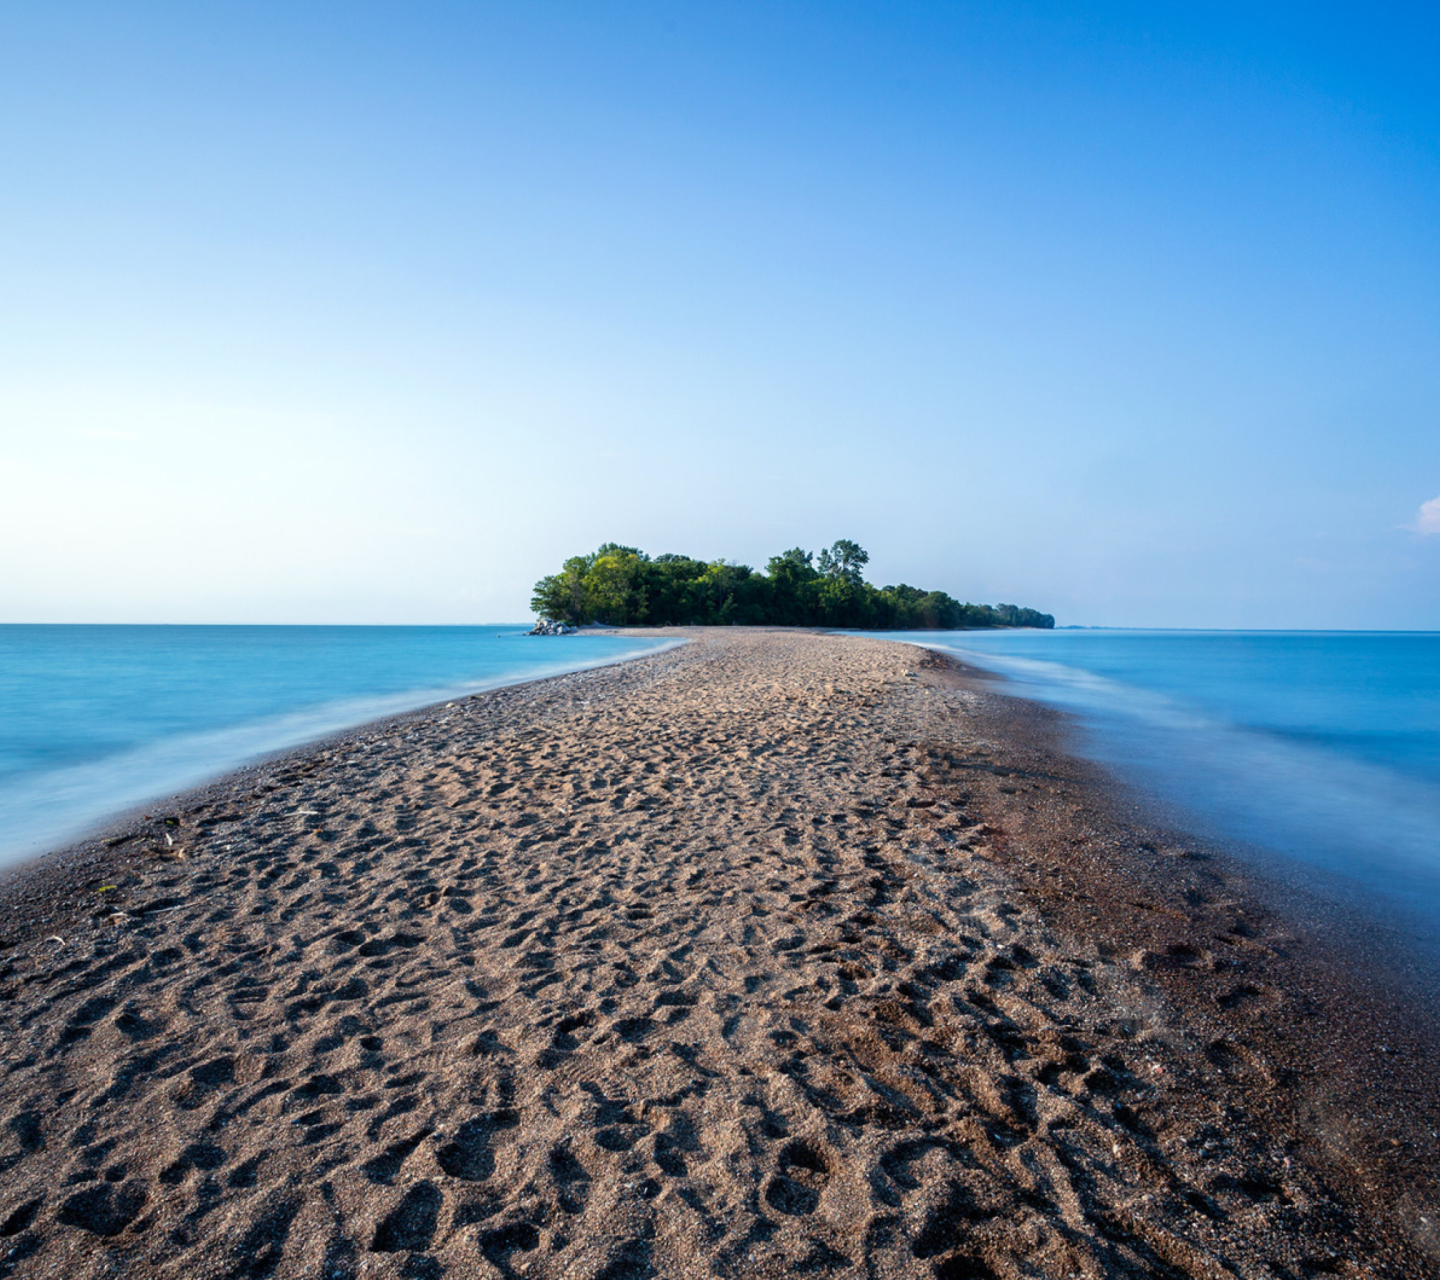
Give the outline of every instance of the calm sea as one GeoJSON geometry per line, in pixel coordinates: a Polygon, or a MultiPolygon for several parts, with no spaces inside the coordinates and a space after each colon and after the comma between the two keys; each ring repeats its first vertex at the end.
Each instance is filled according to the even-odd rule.
{"type": "Polygon", "coordinates": [[[1007,691],[1065,709],[1075,715],[1082,751],[1165,801],[1196,830],[1242,847],[1308,888],[1329,892],[1351,885],[1403,907],[1434,935],[1440,928],[1440,633],[1281,633],[1064,630],[1055,632],[907,633],[902,637],[950,652],[1009,678],[1007,691]]]}
{"type": "Polygon", "coordinates": [[[471,692],[592,666],[666,647],[665,641],[601,636],[527,637],[520,626],[451,627],[103,626],[0,625],[0,863],[13,862],[78,837],[120,811],[192,786],[256,758],[360,723],[471,692]]]}

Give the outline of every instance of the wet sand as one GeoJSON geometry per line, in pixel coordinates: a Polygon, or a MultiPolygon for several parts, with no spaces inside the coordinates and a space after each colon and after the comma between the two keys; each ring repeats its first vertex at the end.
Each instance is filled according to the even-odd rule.
{"type": "Polygon", "coordinates": [[[1434,1275],[1434,1076],[1424,1027],[1407,1022],[1379,1053],[1372,1035],[1394,1012],[1248,897],[1243,877],[1193,840],[1144,824],[1102,774],[1059,752],[1055,718],[1002,697],[947,660],[883,640],[717,630],[667,653],[467,699],[362,730],[225,781],[0,883],[0,1276],[526,1276],[610,1280],[649,1276],[1196,1277],[1434,1275]]]}

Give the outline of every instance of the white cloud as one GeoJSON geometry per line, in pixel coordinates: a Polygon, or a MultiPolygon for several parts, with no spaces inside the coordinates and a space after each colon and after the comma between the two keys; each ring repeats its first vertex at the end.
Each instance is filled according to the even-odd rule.
{"type": "Polygon", "coordinates": [[[1423,534],[1440,535],[1440,496],[1422,504],[1414,527],[1415,531],[1423,534]]]}

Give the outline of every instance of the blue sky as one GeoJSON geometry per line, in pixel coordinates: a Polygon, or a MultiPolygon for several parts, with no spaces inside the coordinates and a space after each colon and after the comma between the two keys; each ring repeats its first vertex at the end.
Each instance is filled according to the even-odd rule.
{"type": "Polygon", "coordinates": [[[568,4],[6,5],[0,23],[0,621],[460,622],[523,619],[534,578],[602,539],[761,564],[774,551],[852,536],[872,551],[871,578],[1032,605],[1085,625],[1440,627],[1440,505],[1440,409],[1440,23],[1422,5],[568,4]]]}

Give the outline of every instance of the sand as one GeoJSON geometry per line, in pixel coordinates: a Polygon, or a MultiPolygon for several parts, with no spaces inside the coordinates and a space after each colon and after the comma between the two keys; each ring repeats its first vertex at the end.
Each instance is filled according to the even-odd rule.
{"type": "Polygon", "coordinates": [[[1017,731],[1006,702],[923,651],[872,639],[715,630],[664,654],[446,704],[315,747],[176,802],[69,857],[42,862],[0,885],[0,1276],[451,1277],[839,1276],[852,1277],[1348,1276],[1437,1274],[1423,1184],[1313,1125],[1314,1082],[1288,1063],[1285,1032],[1324,1012],[1272,980],[1296,962],[1266,916],[1192,846],[1170,848],[1108,810],[1103,780],[1017,731]],[[1123,905],[1139,864],[1159,866],[1149,896],[1123,905]]]}

